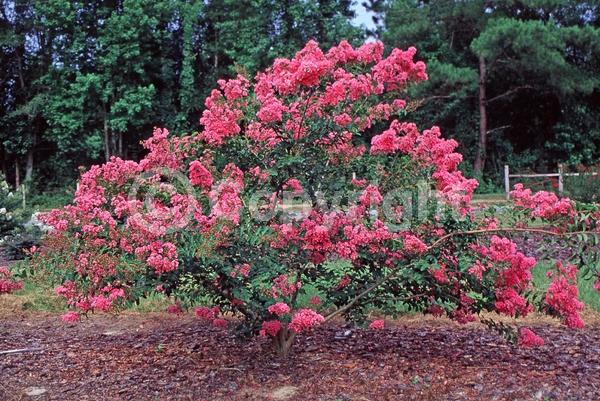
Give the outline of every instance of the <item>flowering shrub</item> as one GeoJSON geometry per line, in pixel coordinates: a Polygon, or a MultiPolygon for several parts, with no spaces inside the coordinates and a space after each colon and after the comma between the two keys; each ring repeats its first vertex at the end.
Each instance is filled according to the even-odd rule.
{"type": "MultiPolygon", "coordinates": [[[[393,49],[386,58],[382,43],[368,43],[354,50],[346,41],[324,53],[312,40],[291,59],[277,59],[271,67],[251,80],[242,76],[219,82],[206,101],[199,134],[171,138],[166,130],[157,128],[144,145],[148,153],[139,163],[115,158],[101,166],[95,166],[82,175],[73,204],[45,215],[45,222],[55,228],[33,260],[52,264],[64,283],[56,289],[74,311],[63,318],[69,322],[92,310],[109,311],[156,289],[180,298],[183,304],[201,296],[214,304],[196,308],[197,317],[223,329],[227,324],[221,314],[237,314],[241,332],[271,337],[279,352],[286,354],[297,336],[338,315],[364,323],[369,308],[376,308],[386,315],[398,314],[398,300],[418,311],[448,316],[463,324],[475,320],[479,311],[495,311],[512,316],[524,316],[537,307],[562,315],[569,326],[578,326],[579,306],[571,279],[552,285],[544,302],[529,296],[534,259],[521,252],[508,236],[513,230],[473,211],[470,203],[477,181],[465,178],[457,168],[463,157],[455,151],[457,142],[443,138],[437,126],[422,131],[407,121],[407,103],[402,97],[407,86],[427,79],[424,63],[413,61],[416,49],[393,49]]],[[[548,234],[557,235],[581,230],[575,204],[546,193],[534,194],[518,186],[513,194],[515,216],[519,216],[518,230],[528,230],[527,223],[536,220],[558,222],[548,234]]],[[[523,345],[541,344],[529,331],[522,330],[523,345]]],[[[599,231],[593,218],[583,230],[599,231]]],[[[373,329],[384,328],[382,319],[370,324],[373,329]]]]}

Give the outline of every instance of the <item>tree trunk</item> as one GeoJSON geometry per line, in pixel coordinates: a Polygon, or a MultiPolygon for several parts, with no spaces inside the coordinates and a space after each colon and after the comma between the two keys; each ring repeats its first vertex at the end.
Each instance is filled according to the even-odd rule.
{"type": "Polygon", "coordinates": [[[15,188],[18,188],[20,185],[20,169],[19,160],[17,159],[15,159],[15,188]]]}
{"type": "Polygon", "coordinates": [[[279,357],[286,358],[291,350],[296,334],[295,332],[289,330],[284,325],[273,339],[273,343],[275,350],[279,357]]]}
{"type": "Polygon", "coordinates": [[[474,174],[477,176],[481,176],[485,166],[487,142],[487,112],[486,105],[487,107],[486,86],[486,63],[484,58],[480,55],[479,60],[479,111],[480,115],[479,136],[476,153],[476,156],[474,164],[474,174]]]}
{"type": "Polygon", "coordinates": [[[104,105],[104,123],[103,127],[104,139],[104,146],[105,158],[106,162],[110,161],[111,153],[111,137],[108,125],[108,117],[106,107],[106,105],[104,105]]]}
{"type": "Polygon", "coordinates": [[[34,162],[33,148],[28,151],[27,155],[26,164],[25,177],[25,181],[28,182],[32,179],[34,162]]]}
{"type": "Polygon", "coordinates": [[[123,147],[123,134],[124,133],[120,132],[118,134],[118,153],[119,157],[124,158],[123,147]]]}
{"type": "Polygon", "coordinates": [[[32,145],[30,149],[28,150],[26,162],[25,181],[27,182],[31,181],[33,177],[34,161],[34,149],[36,144],[37,138],[35,132],[34,132],[30,135],[32,135],[32,145]]]}

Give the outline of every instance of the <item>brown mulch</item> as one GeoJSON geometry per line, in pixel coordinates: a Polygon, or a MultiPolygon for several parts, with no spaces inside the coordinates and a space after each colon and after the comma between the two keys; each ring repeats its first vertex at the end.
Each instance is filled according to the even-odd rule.
{"type": "Polygon", "coordinates": [[[578,331],[545,325],[535,329],[546,339],[547,345],[535,350],[514,347],[495,334],[478,326],[459,327],[450,323],[428,321],[402,324],[382,331],[357,330],[347,339],[335,341],[336,326],[324,327],[299,338],[292,356],[282,361],[270,352],[266,338],[243,343],[227,332],[207,326],[190,316],[176,317],[164,314],[148,315],[95,316],[76,325],[64,325],[56,315],[16,317],[0,320],[0,351],[22,348],[34,348],[29,352],[0,355],[0,400],[299,400],[347,401],[355,400],[600,400],[600,330],[597,326],[578,331]]]}

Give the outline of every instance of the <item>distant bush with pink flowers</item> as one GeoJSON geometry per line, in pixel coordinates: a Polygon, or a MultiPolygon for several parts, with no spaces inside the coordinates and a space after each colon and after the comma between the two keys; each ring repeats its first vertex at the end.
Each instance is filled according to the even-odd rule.
{"type": "Polygon", "coordinates": [[[0,267],[0,295],[10,293],[19,290],[23,288],[22,282],[18,281],[13,278],[11,273],[7,267],[0,267]]]}

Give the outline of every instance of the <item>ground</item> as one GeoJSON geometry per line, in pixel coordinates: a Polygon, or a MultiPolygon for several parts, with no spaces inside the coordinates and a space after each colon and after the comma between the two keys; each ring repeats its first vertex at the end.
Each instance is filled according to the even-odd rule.
{"type": "Polygon", "coordinates": [[[248,400],[348,401],[353,400],[540,400],[575,401],[600,399],[600,327],[595,322],[583,330],[573,331],[544,320],[533,320],[536,331],[546,339],[546,345],[537,349],[525,349],[511,345],[494,333],[478,325],[460,326],[446,320],[408,319],[388,323],[390,328],[379,331],[356,329],[347,339],[336,339],[340,325],[322,327],[307,335],[301,335],[291,356],[285,360],[278,359],[269,348],[268,339],[258,338],[243,343],[226,331],[211,327],[188,315],[149,314],[97,315],[75,325],[64,325],[57,315],[36,313],[0,317],[0,351],[29,348],[27,352],[0,354],[0,400],[225,400],[229,401],[248,400]]]}

